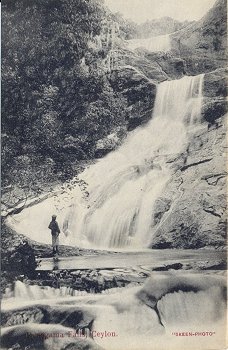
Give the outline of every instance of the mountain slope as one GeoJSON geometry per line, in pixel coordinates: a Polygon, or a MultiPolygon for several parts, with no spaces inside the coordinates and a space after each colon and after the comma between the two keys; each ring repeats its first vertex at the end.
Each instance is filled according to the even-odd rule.
{"type": "Polygon", "coordinates": [[[205,60],[204,69],[208,70],[212,70],[210,66],[214,65],[213,69],[225,66],[226,62],[226,53],[227,31],[227,0],[217,0],[215,4],[202,19],[190,25],[176,33],[171,35],[173,48],[183,57],[185,57],[189,55],[199,61],[203,59],[205,60]]]}

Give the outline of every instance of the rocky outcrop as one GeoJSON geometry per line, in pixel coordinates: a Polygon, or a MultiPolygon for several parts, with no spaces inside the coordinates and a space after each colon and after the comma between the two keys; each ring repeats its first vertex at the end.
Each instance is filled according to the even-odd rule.
{"type": "Polygon", "coordinates": [[[226,33],[227,29],[226,8],[226,0],[217,0],[215,4],[202,19],[171,35],[173,52],[176,52],[176,55],[181,56],[185,61],[188,74],[193,75],[204,72],[208,72],[219,67],[224,67],[226,64],[226,33]]]}
{"type": "Polygon", "coordinates": [[[223,98],[218,97],[220,98],[209,99],[205,99],[203,106],[202,113],[203,118],[209,123],[211,124],[215,124],[217,119],[218,119],[224,115],[226,113],[227,109],[227,101],[223,98]]]}
{"type": "Polygon", "coordinates": [[[30,324],[24,325],[19,325],[7,328],[2,331],[1,344],[3,349],[22,349],[26,348],[39,349],[49,349],[54,348],[57,350],[73,349],[82,350],[102,350],[102,348],[93,341],[91,337],[80,335],[77,336],[74,328],[65,327],[61,325],[57,324],[36,324],[38,325],[30,324]]]}
{"type": "MultiPolygon", "coordinates": [[[[138,298],[145,304],[159,312],[157,305],[160,300],[167,295],[176,292],[180,292],[184,293],[192,291],[195,293],[200,292],[204,292],[215,286],[220,289],[221,294],[220,295],[221,299],[225,301],[226,297],[226,279],[222,276],[212,276],[199,274],[191,275],[183,274],[174,275],[170,273],[165,275],[161,274],[149,278],[141,289],[137,294],[138,298]]],[[[221,317],[221,310],[215,310],[217,318],[221,317]]],[[[217,296],[214,296],[216,302],[217,296]]]]}
{"type": "Polygon", "coordinates": [[[129,66],[124,66],[124,67],[117,69],[113,71],[110,78],[113,89],[117,92],[121,92],[127,99],[128,104],[128,108],[126,112],[128,116],[127,121],[127,127],[129,131],[140,125],[146,122],[150,119],[155,99],[156,93],[156,84],[148,78],[140,71],[133,67],[129,66]]]}
{"type": "Polygon", "coordinates": [[[228,69],[226,68],[220,68],[205,74],[204,80],[204,84],[203,93],[204,97],[209,97],[213,98],[217,97],[223,98],[227,96],[227,77],[228,69]]]}
{"type": "MultiPolygon", "coordinates": [[[[171,181],[163,194],[162,200],[167,202],[171,201],[170,209],[167,211],[163,210],[163,214],[160,221],[156,224],[152,240],[151,247],[156,248],[198,248],[206,246],[221,246],[225,243],[226,231],[226,178],[225,135],[226,133],[225,120],[220,118],[217,122],[218,126],[208,130],[207,124],[196,133],[192,135],[186,153],[186,158],[182,156],[182,167],[175,168],[175,160],[173,165],[175,170],[171,181]]],[[[160,210],[159,206],[155,208],[155,217],[160,210]]]]}
{"type": "Polygon", "coordinates": [[[208,13],[199,21],[183,24],[182,28],[180,27],[170,35],[171,45],[171,51],[166,53],[162,52],[150,52],[146,50],[138,49],[133,52],[127,51],[123,52],[123,62],[136,67],[147,76],[157,82],[160,82],[169,79],[177,79],[185,75],[195,75],[215,70],[226,66],[226,33],[227,29],[226,20],[226,0],[218,0],[208,13]]]}

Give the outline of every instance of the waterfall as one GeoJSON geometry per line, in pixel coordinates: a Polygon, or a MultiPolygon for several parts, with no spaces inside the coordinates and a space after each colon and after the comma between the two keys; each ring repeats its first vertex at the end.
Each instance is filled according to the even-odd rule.
{"type": "Polygon", "coordinates": [[[132,39],[127,41],[127,45],[128,49],[133,50],[137,49],[138,48],[144,48],[149,51],[154,52],[163,51],[165,52],[170,50],[171,49],[170,36],[168,35],[159,35],[161,36],[150,37],[152,38],[140,39],[132,39]]]}
{"type": "Polygon", "coordinates": [[[182,291],[166,294],[158,303],[158,310],[160,314],[163,325],[167,328],[178,328],[176,327],[186,328],[190,325],[194,324],[199,326],[203,324],[206,325],[213,324],[219,319],[224,318],[224,311],[226,308],[225,302],[222,295],[221,288],[213,286],[209,288],[205,291],[198,291],[197,293],[192,291],[187,293],[182,291]]]}
{"type": "MultiPolygon", "coordinates": [[[[107,311],[97,315],[94,324],[94,329],[110,329],[118,334],[113,347],[113,339],[107,338],[102,341],[98,340],[98,344],[108,349],[129,349],[129,343],[133,349],[151,349],[151,344],[156,344],[156,349],[187,349],[200,348],[204,349],[209,348],[208,343],[213,349],[212,342],[224,343],[224,338],[226,323],[226,297],[224,293],[223,288],[219,283],[225,286],[227,282],[223,278],[213,281],[206,280],[207,276],[198,274],[189,278],[194,278],[197,286],[198,281],[205,281],[204,290],[193,285],[191,290],[187,292],[183,290],[176,292],[169,290],[170,280],[173,280],[173,276],[160,284],[158,279],[155,276],[152,282],[155,289],[163,295],[157,304],[157,308],[154,309],[141,301],[134,296],[137,294],[134,290],[130,291],[125,295],[123,293],[119,299],[117,295],[112,296],[106,304],[107,311]],[[175,337],[171,334],[178,332],[193,332],[213,331],[217,338],[214,337],[182,337],[178,338],[178,343],[175,343],[175,337]],[[204,344],[199,347],[199,343],[203,338],[204,344]],[[197,346],[191,346],[196,342],[197,346]]],[[[148,296],[147,301],[152,301],[156,298],[148,296]]],[[[178,282],[175,289],[178,289],[178,282]]]]}
{"type": "Polygon", "coordinates": [[[57,219],[67,237],[60,235],[61,243],[90,247],[145,247],[150,244],[155,229],[154,218],[154,212],[156,201],[161,195],[172,176],[172,169],[169,161],[187,149],[189,132],[201,122],[201,107],[203,80],[203,75],[193,77],[186,76],[178,80],[164,82],[158,85],[152,120],[145,126],[136,129],[130,133],[122,146],[84,171],[80,176],[88,185],[89,198],[85,201],[77,187],[67,195],[66,193],[60,194],[57,198],[51,198],[37,205],[24,210],[19,214],[8,219],[8,223],[19,232],[27,235],[32,238],[47,243],[51,241],[47,227],[52,213],[59,215],[57,219]]]}
{"type": "Polygon", "coordinates": [[[171,177],[171,172],[168,161],[170,157],[183,151],[187,145],[188,137],[188,130],[200,120],[200,115],[202,95],[203,75],[193,77],[185,77],[179,80],[163,82],[158,87],[152,119],[147,126],[138,129],[131,133],[124,144],[117,151],[112,153],[85,172],[82,177],[89,183],[89,208],[82,219],[81,223],[75,228],[75,232],[81,232],[87,240],[96,246],[105,247],[124,247],[129,245],[134,246],[146,247],[150,243],[153,231],[153,212],[155,204],[171,177]]]}
{"type": "MultiPolygon", "coordinates": [[[[107,294],[92,294],[78,295],[67,294],[66,290],[59,295],[57,290],[54,296],[51,288],[45,289],[46,295],[37,294],[37,288],[34,294],[27,287],[41,287],[24,285],[21,281],[16,282],[17,295],[9,300],[3,300],[2,307],[2,322],[3,332],[10,340],[10,326],[15,327],[14,337],[23,334],[23,332],[32,334],[53,332],[55,325],[58,324],[75,329],[79,326],[85,326],[92,320],[91,330],[95,333],[99,332],[114,334],[114,336],[94,337],[94,341],[103,348],[112,350],[133,349],[151,349],[151,344],[156,344],[156,349],[220,349],[225,348],[226,306],[226,274],[216,276],[204,271],[203,273],[194,274],[190,273],[153,273],[143,286],[123,288],[115,293],[107,294]],[[176,338],[174,334],[183,332],[193,333],[192,337],[181,336],[176,338]],[[211,332],[214,336],[193,336],[199,332],[211,332]],[[45,329],[39,330],[42,322],[45,329]]],[[[57,348],[52,344],[48,349],[57,348]]]]}
{"type": "Polygon", "coordinates": [[[76,296],[80,296],[87,295],[87,291],[79,291],[67,286],[61,286],[58,288],[47,286],[30,285],[22,282],[18,280],[15,283],[13,289],[7,288],[5,293],[3,296],[3,300],[13,300],[13,301],[17,300],[18,302],[22,301],[35,300],[50,299],[54,299],[58,297],[76,296]]]}

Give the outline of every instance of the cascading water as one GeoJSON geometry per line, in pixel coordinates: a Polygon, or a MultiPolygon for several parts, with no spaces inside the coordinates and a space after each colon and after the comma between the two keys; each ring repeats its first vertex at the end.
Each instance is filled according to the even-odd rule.
{"type": "MultiPolygon", "coordinates": [[[[210,343],[211,348],[216,348],[215,344],[221,344],[225,341],[224,337],[226,324],[225,317],[225,313],[226,307],[224,298],[221,293],[221,288],[209,285],[205,291],[185,292],[181,290],[178,292],[171,292],[164,295],[158,302],[157,307],[157,311],[141,302],[135,296],[134,292],[126,294],[128,298],[124,299],[124,295],[117,301],[113,295],[109,302],[110,306],[105,313],[101,314],[95,319],[94,326],[95,329],[111,329],[115,331],[118,336],[115,340],[108,338],[102,340],[98,340],[98,344],[102,345],[104,348],[116,350],[129,349],[151,349],[151,344],[156,344],[155,349],[207,349],[210,343]],[[201,337],[200,342],[198,337],[189,337],[186,346],[186,337],[179,337],[177,340],[173,334],[177,333],[188,332],[195,334],[195,332],[204,332],[212,330],[217,337],[201,337]],[[160,320],[158,317],[159,312],[160,320]]],[[[157,284],[156,278],[152,283],[157,284]]],[[[196,278],[204,278],[200,276],[196,278]]]]}
{"type": "Polygon", "coordinates": [[[170,36],[168,35],[159,35],[161,36],[150,37],[152,38],[140,39],[132,39],[127,41],[127,43],[128,49],[133,50],[137,49],[142,47],[149,51],[154,52],[162,51],[165,52],[170,50],[171,49],[170,36]]]}
{"type": "MultiPolygon", "coordinates": [[[[48,286],[30,285],[26,283],[17,280],[11,288],[7,287],[4,294],[3,293],[2,299],[8,303],[17,302],[19,305],[21,301],[22,302],[30,301],[34,300],[34,301],[46,299],[54,299],[63,297],[88,296],[94,293],[88,293],[87,291],[74,289],[73,287],[67,286],[61,286],[57,288],[48,286]]],[[[120,293],[124,287],[116,287],[107,289],[101,291],[101,294],[109,294],[120,293]]]]}
{"type": "Polygon", "coordinates": [[[197,325],[199,326],[203,324],[212,324],[224,316],[224,310],[226,309],[225,302],[222,297],[221,288],[213,286],[206,291],[190,292],[185,292],[181,291],[168,294],[161,298],[161,299],[158,303],[158,310],[160,314],[163,325],[167,328],[175,328],[180,327],[184,328],[185,324],[187,328],[191,324],[197,325]]]}
{"type": "MultiPolygon", "coordinates": [[[[133,349],[151,349],[151,344],[156,344],[156,349],[210,349],[223,349],[225,344],[226,308],[226,279],[225,274],[216,276],[206,272],[194,274],[190,273],[163,273],[153,273],[143,286],[124,288],[115,293],[104,295],[99,294],[73,295],[65,289],[59,292],[59,288],[53,292],[53,288],[41,288],[37,286],[29,286],[17,281],[13,298],[3,300],[2,310],[3,334],[8,337],[12,324],[15,328],[15,334],[34,333],[52,333],[56,322],[69,328],[60,331],[70,331],[69,327],[73,327],[74,333],[77,325],[86,325],[93,321],[91,330],[95,332],[108,332],[115,336],[94,337],[94,341],[103,348],[112,350],[133,349]],[[183,332],[192,333],[193,337],[183,337],[175,338],[174,334],[183,332]],[[200,347],[198,337],[194,334],[198,332],[208,332],[212,335],[200,337],[200,347]],[[40,330],[40,323],[44,323],[45,329],[40,330]],[[185,348],[186,338],[189,342],[185,348]]],[[[55,349],[53,342],[48,349],[55,349]]],[[[56,343],[60,339],[55,339],[56,343]]]]}
{"type": "Polygon", "coordinates": [[[186,76],[178,80],[163,82],[158,86],[152,119],[146,126],[138,128],[132,132],[121,147],[96,163],[82,173],[81,177],[88,185],[89,196],[86,202],[78,188],[68,194],[59,195],[56,199],[51,198],[33,207],[26,209],[21,213],[7,220],[18,232],[23,233],[36,240],[48,243],[50,239],[47,228],[50,217],[55,211],[58,216],[58,221],[62,227],[67,237],[61,238],[61,243],[90,247],[147,247],[153,236],[154,225],[153,214],[156,201],[161,195],[167,183],[171,179],[172,173],[169,160],[184,151],[187,146],[189,131],[199,123],[201,116],[201,103],[202,97],[203,75],[192,77],[186,76]]]}
{"type": "Polygon", "coordinates": [[[8,300],[17,300],[18,302],[23,301],[34,300],[38,300],[61,297],[72,296],[82,295],[86,295],[88,293],[85,291],[80,291],[70,288],[71,287],[62,286],[58,288],[54,288],[49,286],[44,286],[32,285],[26,284],[20,281],[16,281],[13,289],[7,288],[6,289],[4,296],[3,294],[3,299],[8,300]]]}
{"type": "Polygon", "coordinates": [[[159,85],[156,98],[152,120],[147,126],[136,130],[130,135],[122,147],[105,158],[89,169],[83,174],[83,178],[88,182],[90,195],[88,204],[89,208],[84,214],[80,223],[76,227],[72,227],[73,231],[83,234],[88,240],[96,246],[111,247],[123,247],[128,245],[146,247],[150,242],[153,229],[153,211],[155,202],[161,194],[172,173],[167,162],[173,155],[182,152],[187,143],[187,137],[188,129],[200,119],[202,93],[203,75],[193,77],[185,77],[179,80],[165,82],[159,85]]]}

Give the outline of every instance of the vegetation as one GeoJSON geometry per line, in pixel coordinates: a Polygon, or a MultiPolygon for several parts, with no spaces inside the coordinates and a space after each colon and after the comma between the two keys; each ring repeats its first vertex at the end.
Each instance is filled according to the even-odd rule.
{"type": "Polygon", "coordinates": [[[2,82],[3,86],[2,101],[2,187],[16,186],[24,191],[37,190],[42,183],[63,180],[72,177],[79,162],[93,158],[97,141],[111,132],[117,127],[125,124],[125,115],[126,99],[112,89],[104,62],[109,51],[90,44],[100,34],[102,27],[102,21],[106,15],[105,8],[100,0],[7,0],[2,7],[3,36],[2,51],[2,82]]]}

